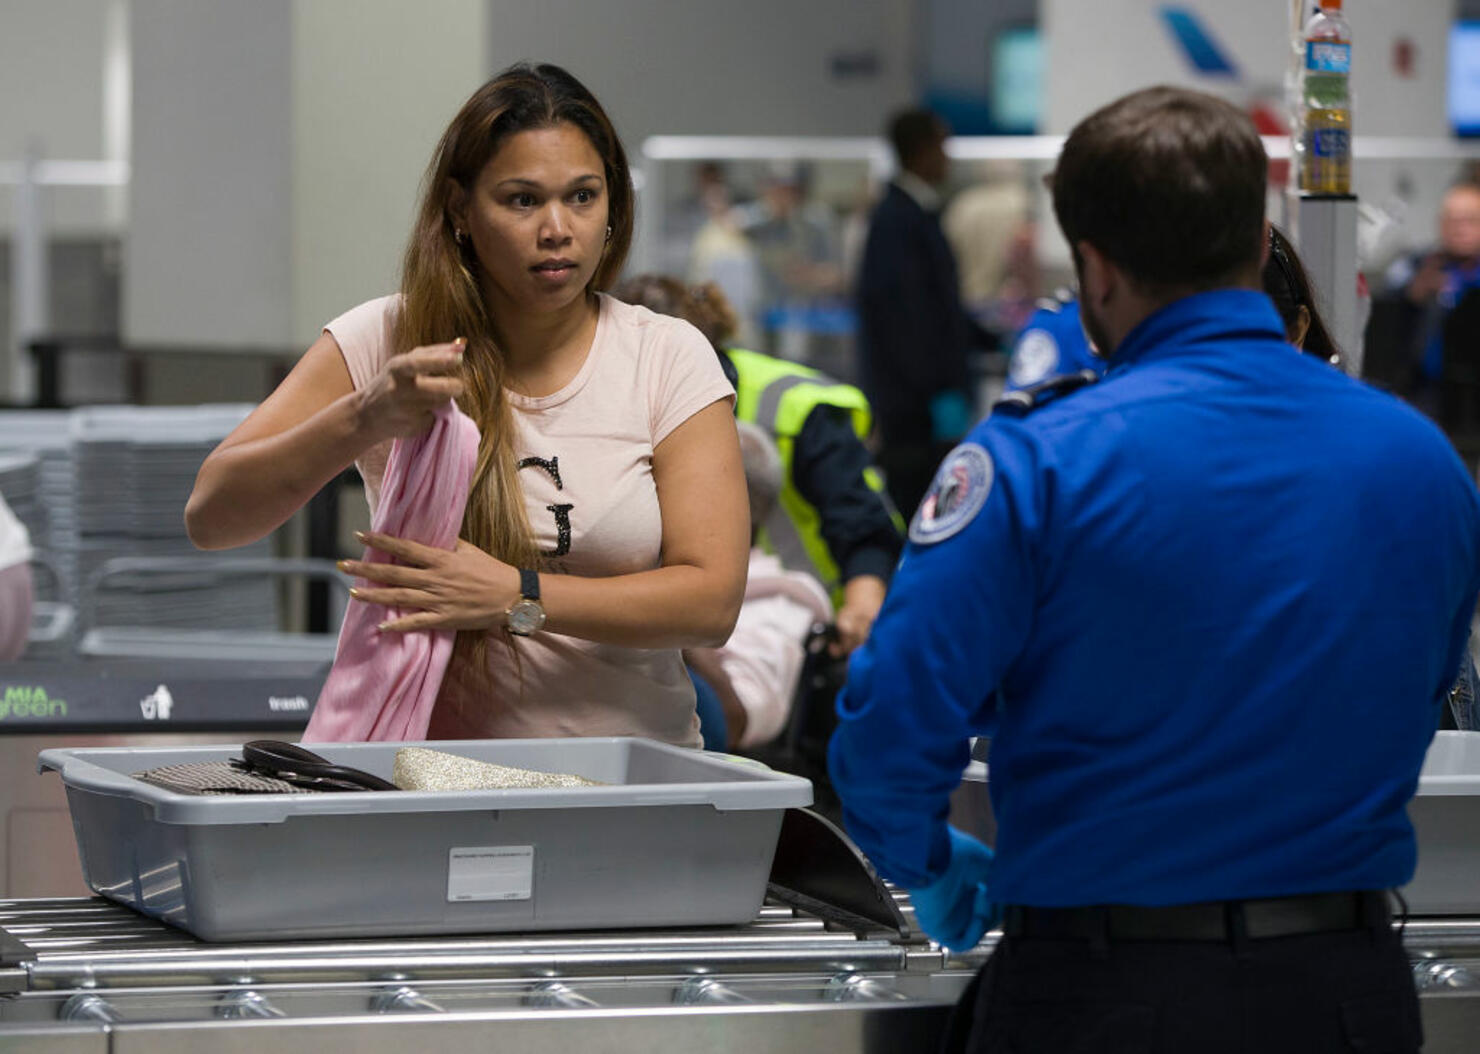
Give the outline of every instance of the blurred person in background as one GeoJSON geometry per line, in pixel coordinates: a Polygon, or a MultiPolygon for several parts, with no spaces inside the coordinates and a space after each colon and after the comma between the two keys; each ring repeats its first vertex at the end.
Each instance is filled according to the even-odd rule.
{"type": "Polygon", "coordinates": [[[900,168],[872,215],[856,291],[860,379],[877,416],[880,443],[879,462],[895,505],[907,515],[918,505],[941,458],[976,420],[967,356],[972,345],[994,346],[996,342],[971,320],[962,306],[956,259],[940,223],[941,192],[949,166],[944,147],[948,132],[943,120],[929,110],[909,110],[892,117],[887,131],[900,168]]]}
{"type": "Polygon", "coordinates": [[[777,445],[784,477],[778,498],[765,518],[759,545],[778,556],[789,570],[811,573],[828,591],[834,604],[837,640],[831,648],[835,656],[845,655],[865,640],[880,607],[902,544],[902,525],[862,442],[870,427],[869,405],[862,392],[809,368],[751,351],[730,347],[736,317],[720,291],[711,285],[692,289],[668,276],[642,275],[625,280],[613,292],[619,299],[692,322],[709,339],[737,393],[735,411],[740,420],[758,425],[777,445]]]}
{"type": "Polygon", "coordinates": [[[1430,249],[1402,257],[1390,265],[1379,297],[1392,316],[1399,351],[1414,377],[1408,392],[1411,401],[1432,418],[1440,419],[1445,370],[1445,323],[1462,300],[1480,287],[1480,183],[1462,182],[1450,187],[1442,199],[1438,222],[1438,244],[1430,249]]]}
{"type": "Polygon", "coordinates": [[[254,541],[277,527],[352,462],[360,468],[372,509],[403,494],[380,494],[394,439],[424,435],[454,398],[482,433],[458,543],[450,552],[371,532],[362,540],[401,562],[344,561],[343,570],[362,579],[352,599],[396,610],[373,639],[358,642],[370,655],[388,635],[434,630],[459,632],[430,717],[429,738],[518,738],[578,735],[638,735],[687,747],[701,744],[694,692],[680,649],[722,643],[732,631],[744,591],[748,515],[729,384],[704,337],[694,327],[604,295],[622,268],[633,231],[633,192],[625,152],[605,111],[587,88],[559,66],[513,65],[473,93],[444,132],[429,166],[405,259],[401,293],[368,301],[331,321],[280,387],[205,459],[186,509],[186,527],[197,546],[218,550],[254,541]]]}
{"type": "Polygon", "coordinates": [[[761,267],[763,312],[837,293],[841,290],[837,220],[829,208],[808,200],[810,168],[803,162],[773,161],[764,172],[760,198],[737,208],[740,228],[755,250],[761,267]]]}
{"type": "Polygon", "coordinates": [[[711,282],[721,289],[736,313],[736,340],[752,345],[758,336],[763,294],[760,262],[756,250],[741,228],[743,216],[736,202],[729,182],[721,169],[717,175],[712,172],[701,183],[701,202],[705,212],[705,220],[696,230],[689,248],[686,270],[689,285],[697,287],[711,282]]]}
{"type": "Polygon", "coordinates": [[[27,529],[16,517],[0,495],[0,661],[11,661],[19,658],[26,648],[31,628],[33,601],[33,583],[29,562],[33,554],[27,529]]]}
{"type": "Polygon", "coordinates": [[[688,189],[662,215],[662,237],[660,259],[665,270],[682,270],[687,264],[695,237],[712,215],[708,201],[715,192],[728,198],[728,187],[723,166],[717,161],[701,161],[691,165],[691,179],[688,189]]]}
{"type": "Polygon", "coordinates": [[[1015,338],[1009,360],[1005,390],[1009,392],[1027,389],[1082,370],[1103,374],[1107,364],[1094,351],[1083,329],[1078,299],[1070,289],[1059,289],[1054,296],[1040,299],[1023,328],[1015,338]]]}
{"type": "Polygon", "coordinates": [[[725,720],[725,749],[751,750],[768,744],[783,731],[790,715],[806,656],[805,642],[812,627],[829,622],[833,613],[827,594],[812,574],[787,570],[779,559],[758,544],[765,523],[771,518],[785,484],[785,471],[775,443],[759,426],[740,420],[737,425],[750,505],[752,541],[745,597],[735,629],[727,643],[716,649],[687,649],[684,654],[689,666],[718,696],[725,720]]]}
{"type": "Polygon", "coordinates": [[[1020,164],[1012,162],[984,162],[977,166],[977,180],[952,196],[942,215],[942,226],[959,264],[962,299],[967,309],[984,327],[995,329],[1002,325],[1004,337],[1020,329],[1025,315],[1020,305],[1031,304],[1037,295],[1038,279],[1030,196],[1020,164]]]}
{"type": "Polygon", "coordinates": [[[861,268],[872,214],[877,204],[878,195],[882,188],[877,187],[872,175],[865,171],[860,177],[855,192],[851,195],[843,212],[840,230],[840,262],[844,288],[848,290],[856,289],[861,268]]]}

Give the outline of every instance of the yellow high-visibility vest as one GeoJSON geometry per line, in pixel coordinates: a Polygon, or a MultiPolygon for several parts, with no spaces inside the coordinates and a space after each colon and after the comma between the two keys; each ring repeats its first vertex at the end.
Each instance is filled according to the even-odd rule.
{"type": "MultiPolygon", "coordinates": [[[[775,439],[784,471],[784,481],[777,507],[762,525],[759,542],[764,548],[780,557],[786,567],[813,573],[830,592],[835,606],[841,603],[842,585],[839,569],[821,533],[821,517],[817,509],[798,492],[793,479],[795,441],[812,410],[825,405],[846,411],[858,439],[865,440],[873,423],[867,399],[857,387],[835,381],[817,370],[751,351],[731,349],[726,352],[738,375],[736,416],[761,428],[775,439]]],[[[871,465],[864,474],[868,487],[883,495],[883,479],[871,465]]],[[[903,529],[895,512],[896,528],[903,529]]]]}

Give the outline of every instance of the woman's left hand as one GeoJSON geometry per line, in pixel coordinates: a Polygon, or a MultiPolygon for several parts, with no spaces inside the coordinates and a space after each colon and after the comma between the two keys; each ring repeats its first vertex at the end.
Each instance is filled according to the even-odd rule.
{"type": "Polygon", "coordinates": [[[400,559],[399,565],[346,559],[338,564],[341,570],[373,584],[351,590],[352,600],[417,612],[379,625],[380,631],[392,632],[419,630],[467,630],[490,629],[503,625],[506,612],[518,595],[518,571],[461,538],[455,550],[450,551],[382,534],[366,532],[356,535],[365,545],[400,559]]]}

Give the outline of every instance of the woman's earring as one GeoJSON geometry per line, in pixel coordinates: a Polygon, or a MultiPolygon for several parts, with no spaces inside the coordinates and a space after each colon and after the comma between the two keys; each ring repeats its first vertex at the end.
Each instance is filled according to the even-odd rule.
{"type": "Polygon", "coordinates": [[[454,238],[456,243],[460,246],[464,243],[466,236],[465,232],[460,228],[454,228],[454,238]]]}
{"type": "Polygon", "coordinates": [[[612,226],[608,225],[606,229],[606,241],[610,241],[613,234],[613,230],[612,226]]]}

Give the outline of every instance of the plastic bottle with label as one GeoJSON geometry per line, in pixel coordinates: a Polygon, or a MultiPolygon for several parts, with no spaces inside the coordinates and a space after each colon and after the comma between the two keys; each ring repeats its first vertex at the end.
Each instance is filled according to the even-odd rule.
{"type": "Polygon", "coordinates": [[[1350,89],[1351,53],[1351,30],[1342,10],[1342,0],[1320,0],[1319,10],[1306,24],[1304,31],[1304,57],[1301,82],[1302,120],[1303,129],[1299,189],[1309,194],[1349,194],[1351,190],[1351,138],[1352,122],[1350,89]]]}

